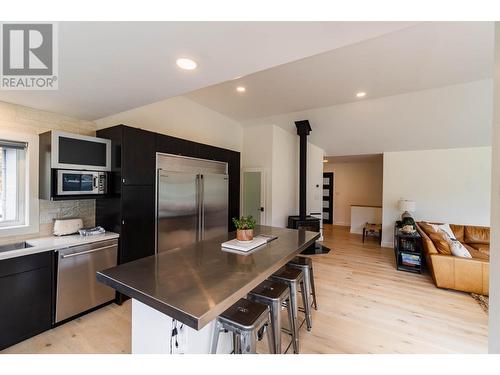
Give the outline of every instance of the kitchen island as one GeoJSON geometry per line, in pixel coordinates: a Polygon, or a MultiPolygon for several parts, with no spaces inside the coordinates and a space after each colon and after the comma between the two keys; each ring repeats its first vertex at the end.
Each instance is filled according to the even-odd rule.
{"type": "MultiPolygon", "coordinates": [[[[255,231],[256,235],[260,233],[278,236],[278,238],[246,254],[224,251],[220,244],[235,237],[235,232],[209,240],[201,241],[186,247],[171,250],[119,266],[97,273],[97,280],[132,298],[132,353],[208,353],[215,319],[221,313],[309,246],[319,237],[319,233],[264,226],[258,226],[255,231]]],[[[231,351],[231,339],[222,337],[218,351],[227,353],[231,351]]]]}

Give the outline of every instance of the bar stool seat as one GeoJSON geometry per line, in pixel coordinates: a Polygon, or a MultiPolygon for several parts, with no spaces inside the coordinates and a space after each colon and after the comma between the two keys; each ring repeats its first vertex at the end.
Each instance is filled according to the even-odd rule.
{"type": "Polygon", "coordinates": [[[211,353],[216,353],[220,332],[226,330],[233,333],[234,354],[256,354],[257,332],[263,328],[266,332],[270,347],[272,347],[272,339],[267,328],[270,324],[269,315],[269,307],[264,304],[242,298],[222,313],[216,320],[212,340],[211,349],[211,353]]]}
{"type": "Polygon", "coordinates": [[[266,304],[270,308],[271,322],[271,328],[273,340],[273,347],[268,348],[275,354],[281,354],[281,307],[285,302],[288,312],[288,316],[291,323],[292,319],[292,312],[290,304],[290,294],[288,285],[284,283],[270,280],[266,280],[254,288],[248,295],[248,299],[266,304]]]}
{"type": "Polygon", "coordinates": [[[314,279],[313,266],[313,261],[308,257],[298,256],[291,260],[287,265],[293,268],[297,268],[301,269],[304,273],[305,283],[305,287],[308,291],[308,295],[312,296],[312,305],[314,305],[315,310],[318,310],[316,295],[314,279]]]}
{"type": "Polygon", "coordinates": [[[284,266],[271,276],[272,279],[280,279],[286,281],[292,281],[296,280],[302,276],[301,271],[296,269],[284,266]]]}
{"type": "Polygon", "coordinates": [[[260,284],[249,293],[251,294],[258,295],[266,298],[273,299],[277,299],[281,297],[283,293],[288,291],[288,288],[286,284],[275,282],[268,280],[266,280],[260,284]]]}

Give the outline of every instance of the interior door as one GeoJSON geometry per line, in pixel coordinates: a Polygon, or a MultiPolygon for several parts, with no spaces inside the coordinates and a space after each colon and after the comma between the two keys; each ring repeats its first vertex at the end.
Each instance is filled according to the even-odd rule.
{"type": "Polygon", "coordinates": [[[263,171],[257,171],[249,170],[243,172],[243,215],[248,216],[250,215],[255,218],[258,224],[265,224],[264,201],[264,175],[263,171]]]}
{"type": "Polygon", "coordinates": [[[199,240],[199,228],[200,224],[199,209],[199,186],[200,175],[193,173],[171,172],[159,171],[158,179],[157,200],[157,253],[189,245],[199,240]]]}
{"type": "Polygon", "coordinates": [[[333,189],[334,177],[334,172],[324,172],[323,175],[323,223],[329,224],[333,224],[333,212],[334,199],[333,195],[334,187],[333,189]]]}
{"type": "Polygon", "coordinates": [[[202,189],[201,193],[203,197],[202,202],[202,239],[210,239],[228,233],[228,186],[229,178],[227,174],[202,174],[202,189]]]}

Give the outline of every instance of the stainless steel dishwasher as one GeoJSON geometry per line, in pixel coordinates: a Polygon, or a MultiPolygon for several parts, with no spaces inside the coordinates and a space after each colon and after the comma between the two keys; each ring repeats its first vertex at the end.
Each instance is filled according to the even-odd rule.
{"type": "Polygon", "coordinates": [[[100,271],[116,266],[117,262],[118,239],[100,241],[89,244],[76,246],[58,250],[58,262],[57,279],[56,300],[55,323],[59,322],[110,301],[115,298],[115,290],[96,281],[96,272],[100,271]]]}

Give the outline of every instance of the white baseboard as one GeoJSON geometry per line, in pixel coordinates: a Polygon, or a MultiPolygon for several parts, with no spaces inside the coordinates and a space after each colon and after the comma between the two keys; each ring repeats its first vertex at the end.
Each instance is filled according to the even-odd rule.
{"type": "Polygon", "coordinates": [[[385,241],[381,243],[381,246],[384,247],[389,248],[393,248],[394,246],[393,242],[385,242],[385,241]]]}

